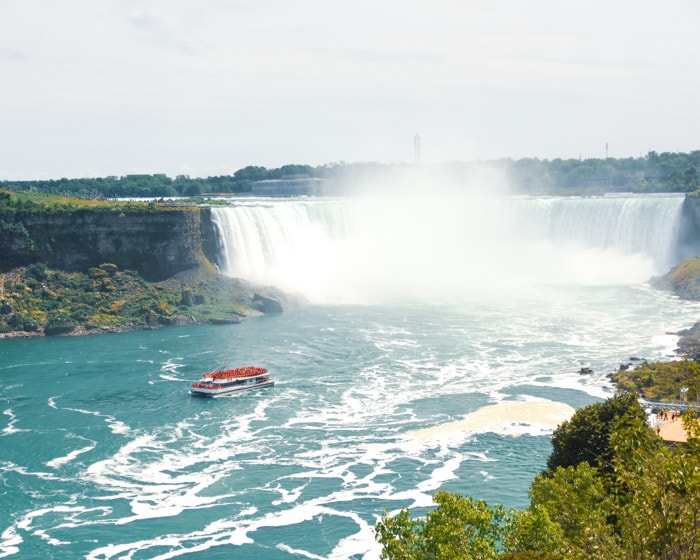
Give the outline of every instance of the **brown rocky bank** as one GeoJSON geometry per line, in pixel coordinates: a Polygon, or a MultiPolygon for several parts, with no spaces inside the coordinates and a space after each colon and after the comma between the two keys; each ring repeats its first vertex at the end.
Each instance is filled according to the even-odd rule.
{"type": "MultiPolygon", "coordinates": [[[[650,284],[655,288],[670,291],[682,299],[690,301],[700,301],[700,256],[684,260],[674,267],[666,274],[660,277],[651,278],[650,284]]],[[[678,332],[679,338],[677,351],[695,361],[700,361],[700,323],[696,322],[692,327],[678,332]]]]}

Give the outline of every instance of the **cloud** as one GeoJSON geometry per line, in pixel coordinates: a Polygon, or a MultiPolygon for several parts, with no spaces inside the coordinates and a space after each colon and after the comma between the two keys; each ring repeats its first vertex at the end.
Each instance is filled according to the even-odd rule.
{"type": "Polygon", "coordinates": [[[440,55],[433,53],[415,50],[386,50],[376,49],[372,50],[366,49],[308,49],[310,53],[324,56],[328,56],[334,59],[344,59],[353,63],[364,64],[384,65],[389,64],[431,64],[440,63],[443,59],[440,55]]]}
{"type": "Polygon", "coordinates": [[[4,59],[10,61],[20,61],[25,60],[28,58],[26,54],[22,52],[9,48],[0,48],[0,59],[4,59]]]}
{"type": "Polygon", "coordinates": [[[127,13],[126,18],[129,22],[138,26],[147,26],[162,25],[165,21],[159,10],[130,9],[127,13]]]}
{"type": "Polygon", "coordinates": [[[107,0],[65,0],[60,3],[18,0],[3,3],[0,25],[0,70],[3,74],[0,115],[0,166],[6,176],[36,173],[70,176],[85,168],[115,175],[132,166],[175,175],[184,161],[193,177],[215,168],[341,161],[411,161],[413,134],[420,131],[425,161],[531,156],[552,158],[599,155],[606,141],[615,155],[635,155],[653,148],[659,151],[697,149],[694,131],[700,124],[700,42],[695,40],[700,6],[682,1],[661,5],[652,1],[605,3],[601,0],[525,3],[509,0],[470,4],[457,0],[406,0],[399,5],[389,0],[360,0],[342,4],[320,0],[107,0]]]}

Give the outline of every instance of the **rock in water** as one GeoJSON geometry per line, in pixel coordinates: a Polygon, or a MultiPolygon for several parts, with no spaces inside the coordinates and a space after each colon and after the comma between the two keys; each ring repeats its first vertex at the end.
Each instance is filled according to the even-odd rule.
{"type": "Polygon", "coordinates": [[[276,299],[271,297],[265,296],[259,293],[255,293],[253,298],[253,302],[257,307],[261,311],[266,314],[273,313],[280,313],[283,311],[283,307],[280,301],[276,299]]]}

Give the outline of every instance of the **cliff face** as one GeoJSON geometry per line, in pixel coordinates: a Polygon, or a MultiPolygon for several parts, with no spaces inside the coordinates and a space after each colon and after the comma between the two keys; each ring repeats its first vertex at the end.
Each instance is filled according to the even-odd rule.
{"type": "Polygon", "coordinates": [[[686,196],[683,204],[680,228],[678,238],[678,260],[696,257],[700,254],[700,193],[696,192],[686,196]]]}
{"type": "Polygon", "coordinates": [[[203,234],[200,210],[196,208],[187,209],[147,210],[119,212],[112,209],[83,209],[66,212],[34,212],[18,215],[11,230],[3,233],[0,240],[0,270],[42,261],[52,268],[70,271],[79,271],[108,262],[116,264],[122,270],[137,270],[145,279],[154,281],[166,279],[182,271],[194,268],[200,263],[203,253],[203,234]]]}

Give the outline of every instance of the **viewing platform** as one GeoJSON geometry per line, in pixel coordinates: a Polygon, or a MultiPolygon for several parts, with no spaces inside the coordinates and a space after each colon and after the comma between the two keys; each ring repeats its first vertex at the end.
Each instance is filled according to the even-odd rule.
{"type": "Polygon", "coordinates": [[[687,443],[687,433],[683,425],[682,412],[678,409],[662,410],[651,417],[651,425],[662,440],[668,444],[683,444],[687,443]]]}

